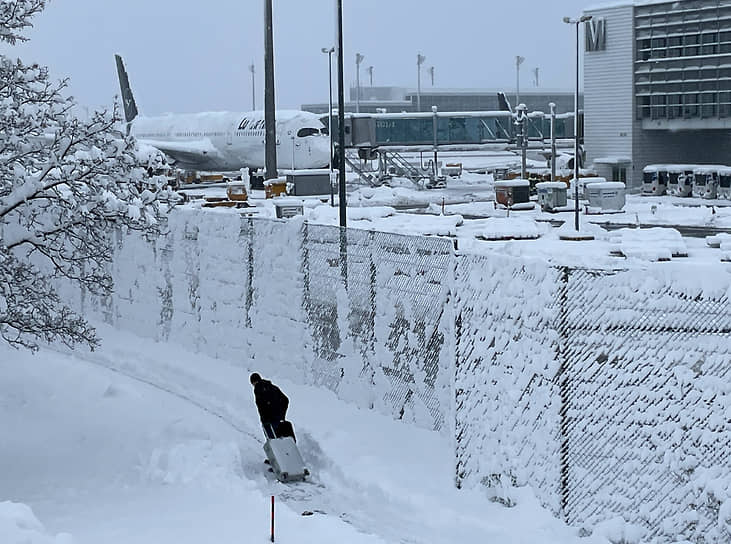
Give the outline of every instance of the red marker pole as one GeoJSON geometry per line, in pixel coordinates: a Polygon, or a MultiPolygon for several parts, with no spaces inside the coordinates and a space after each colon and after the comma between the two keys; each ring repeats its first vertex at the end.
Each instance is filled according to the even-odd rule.
{"type": "Polygon", "coordinates": [[[275,542],[274,531],[274,511],[275,497],[271,495],[271,542],[275,542]]]}

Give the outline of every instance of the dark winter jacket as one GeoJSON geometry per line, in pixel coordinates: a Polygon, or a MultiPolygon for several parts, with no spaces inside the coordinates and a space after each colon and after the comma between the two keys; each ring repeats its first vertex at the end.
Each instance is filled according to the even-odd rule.
{"type": "Polygon", "coordinates": [[[256,403],[262,423],[277,422],[284,420],[289,402],[288,397],[275,385],[269,380],[262,379],[254,385],[254,393],[256,403]]]}

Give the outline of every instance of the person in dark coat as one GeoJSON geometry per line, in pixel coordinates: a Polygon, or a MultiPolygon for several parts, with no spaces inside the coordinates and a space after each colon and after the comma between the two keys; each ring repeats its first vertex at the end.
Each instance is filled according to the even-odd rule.
{"type": "Polygon", "coordinates": [[[271,381],[263,379],[258,373],[252,373],[250,377],[250,381],[254,389],[255,401],[260,417],[261,423],[268,438],[275,438],[283,436],[294,436],[291,425],[285,422],[289,401],[288,397],[275,385],[271,381]]]}

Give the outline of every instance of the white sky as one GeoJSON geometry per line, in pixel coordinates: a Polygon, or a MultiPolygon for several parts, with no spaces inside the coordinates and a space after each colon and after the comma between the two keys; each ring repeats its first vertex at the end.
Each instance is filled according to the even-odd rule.
{"type": "MultiPolygon", "coordinates": [[[[150,115],[169,111],[244,110],[251,109],[251,83],[248,66],[253,60],[257,73],[257,108],[262,107],[263,75],[263,0],[188,2],[177,0],[127,0],[116,4],[97,0],[53,0],[35,22],[30,43],[14,48],[26,62],[35,61],[50,66],[54,77],[70,76],[72,92],[80,103],[94,106],[111,103],[111,97],[119,93],[113,54],[118,52],[124,56],[140,111],[150,115]]],[[[435,65],[437,87],[502,87],[511,92],[515,87],[515,55],[527,58],[521,68],[521,89],[532,86],[534,67],[540,67],[540,86],[572,89],[574,68],[574,31],[561,21],[564,15],[575,16],[587,5],[586,0],[514,0],[507,2],[476,0],[344,0],[345,87],[355,82],[355,51],[365,54],[361,75],[361,83],[367,83],[366,67],[374,65],[374,85],[416,86],[416,52],[426,55],[425,69],[435,65]]],[[[327,102],[327,61],[320,49],[334,42],[335,0],[274,0],[275,53],[278,108],[299,108],[303,102],[327,102]]],[[[422,86],[431,86],[426,73],[422,71],[422,86]]]]}

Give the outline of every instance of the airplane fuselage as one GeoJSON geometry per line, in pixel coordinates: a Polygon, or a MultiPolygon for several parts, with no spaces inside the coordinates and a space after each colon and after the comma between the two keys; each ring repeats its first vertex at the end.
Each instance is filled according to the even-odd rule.
{"type": "MultiPolygon", "coordinates": [[[[246,168],[263,168],[265,164],[265,128],[264,113],[260,111],[242,113],[230,112],[209,112],[189,114],[170,114],[153,117],[136,117],[131,124],[131,132],[138,140],[161,150],[177,165],[187,169],[230,171],[246,168]]],[[[329,163],[329,139],[324,126],[317,116],[308,112],[283,110],[276,112],[277,161],[279,169],[302,169],[326,167],[329,163]]]]}

